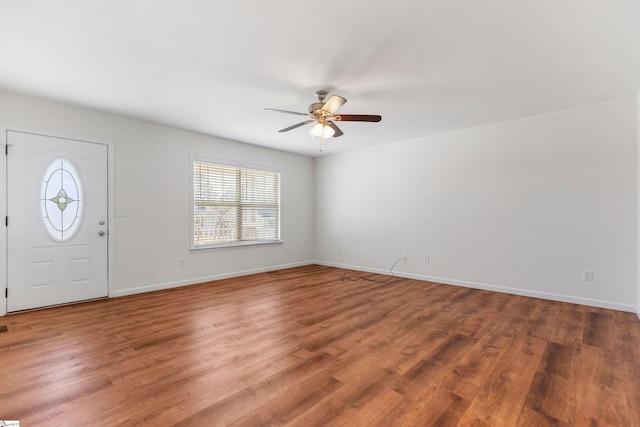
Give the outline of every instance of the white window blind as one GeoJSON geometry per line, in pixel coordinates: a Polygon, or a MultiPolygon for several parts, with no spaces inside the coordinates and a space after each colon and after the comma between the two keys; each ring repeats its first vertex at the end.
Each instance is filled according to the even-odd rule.
{"type": "Polygon", "coordinates": [[[194,161],[193,167],[194,173],[194,218],[193,247],[220,246],[249,243],[258,243],[279,241],[280,191],[280,174],[269,171],[242,168],[199,161],[194,161]]]}

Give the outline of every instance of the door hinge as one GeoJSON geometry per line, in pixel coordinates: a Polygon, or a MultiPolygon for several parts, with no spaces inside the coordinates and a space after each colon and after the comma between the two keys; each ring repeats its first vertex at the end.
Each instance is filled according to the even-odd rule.
{"type": "Polygon", "coordinates": [[[5,219],[5,226],[8,226],[8,216],[6,216],[5,219]]]}
{"type": "Polygon", "coordinates": [[[5,288],[5,298],[8,298],[8,288],[9,287],[5,288]]]}
{"type": "Polygon", "coordinates": [[[5,147],[5,155],[8,155],[8,146],[10,145],[6,144],[5,147]]]}

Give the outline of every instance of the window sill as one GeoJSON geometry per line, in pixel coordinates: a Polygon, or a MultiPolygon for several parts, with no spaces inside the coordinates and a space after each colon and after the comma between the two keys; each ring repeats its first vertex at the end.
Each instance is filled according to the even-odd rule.
{"type": "Polygon", "coordinates": [[[229,242],[214,244],[191,246],[190,250],[195,251],[228,248],[235,248],[242,247],[253,246],[272,245],[281,244],[284,242],[281,240],[255,241],[249,241],[229,242]]]}

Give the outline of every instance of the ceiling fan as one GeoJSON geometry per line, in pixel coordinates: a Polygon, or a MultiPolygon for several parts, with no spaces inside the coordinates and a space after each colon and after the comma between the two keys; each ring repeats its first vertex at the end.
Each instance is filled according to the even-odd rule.
{"type": "Polygon", "coordinates": [[[287,132],[293,129],[312,123],[317,123],[309,130],[309,134],[314,137],[318,137],[325,140],[334,137],[342,136],[343,132],[338,127],[335,122],[357,121],[358,122],[381,122],[381,115],[375,115],[336,114],[336,111],[347,102],[346,98],[336,95],[332,95],[326,103],[324,101],[328,93],[322,89],[315,92],[318,101],[309,105],[309,113],[303,113],[285,110],[270,108],[265,108],[265,110],[275,111],[290,114],[305,116],[309,119],[280,130],[278,132],[287,132]]]}

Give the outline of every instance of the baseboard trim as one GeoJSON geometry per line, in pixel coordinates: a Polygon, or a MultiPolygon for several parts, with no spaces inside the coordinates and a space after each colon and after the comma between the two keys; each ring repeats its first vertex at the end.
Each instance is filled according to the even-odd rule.
{"type": "Polygon", "coordinates": [[[119,297],[143,293],[174,288],[230,278],[239,277],[254,274],[261,273],[283,269],[297,267],[314,264],[316,262],[310,261],[278,265],[255,269],[245,270],[221,274],[194,278],[185,280],[148,285],[139,287],[114,291],[114,297],[119,297]]]}
{"type": "MultiPolygon", "coordinates": [[[[487,284],[440,277],[422,275],[393,271],[394,276],[412,279],[470,288],[479,289],[510,294],[571,303],[628,312],[636,312],[640,319],[640,307],[608,301],[551,293],[487,284]]],[[[387,275],[391,274],[389,270],[375,269],[366,267],[335,263],[320,261],[313,262],[320,265],[387,275]]]]}

